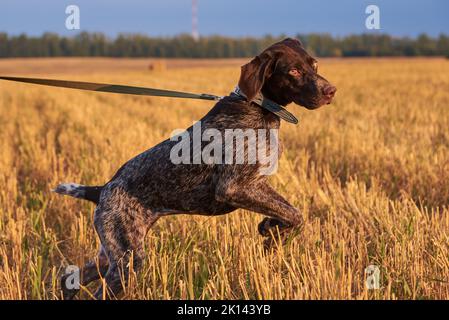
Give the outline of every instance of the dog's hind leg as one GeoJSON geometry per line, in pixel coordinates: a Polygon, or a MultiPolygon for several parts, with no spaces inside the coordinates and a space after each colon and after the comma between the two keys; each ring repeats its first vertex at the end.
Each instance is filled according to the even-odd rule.
{"type": "MultiPolygon", "coordinates": [[[[91,282],[97,280],[105,275],[108,269],[108,259],[104,250],[102,246],[100,246],[99,253],[96,260],[89,261],[80,271],[81,278],[80,281],[80,285],[87,286],[91,282]]],[[[73,299],[75,295],[79,292],[79,289],[73,288],[68,288],[67,280],[70,274],[66,274],[61,277],[61,288],[64,300],[69,300],[73,299]]]]}
{"type": "Polygon", "coordinates": [[[100,246],[100,251],[98,255],[98,261],[91,261],[86,264],[83,269],[83,273],[82,284],[85,286],[91,282],[97,280],[101,277],[104,277],[108,269],[109,261],[108,263],[108,258],[104,249],[103,246],[100,246]]]}
{"type": "Polygon", "coordinates": [[[157,216],[150,213],[146,210],[132,202],[122,201],[118,204],[112,200],[105,205],[111,207],[102,209],[98,207],[95,213],[95,226],[109,261],[109,266],[105,278],[105,282],[106,286],[100,285],[95,294],[96,299],[114,298],[121,292],[128,281],[129,272],[132,264],[132,269],[135,271],[139,270],[142,265],[144,254],[144,239],[148,230],[157,219],[157,216]]]}

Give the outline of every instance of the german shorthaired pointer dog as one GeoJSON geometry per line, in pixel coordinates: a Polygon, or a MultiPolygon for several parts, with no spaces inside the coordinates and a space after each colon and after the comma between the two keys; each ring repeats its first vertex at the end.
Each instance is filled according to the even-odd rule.
{"type": "MultiPolygon", "coordinates": [[[[164,141],[126,162],[104,186],[86,186],[70,183],[60,184],[54,192],[92,201],[97,204],[94,215],[95,228],[101,242],[98,259],[87,264],[81,271],[81,284],[85,285],[104,276],[106,284],[105,292],[108,298],[114,297],[122,291],[121,275],[126,274],[131,256],[135,270],[139,268],[144,257],[143,246],[144,238],[148,230],[160,217],[175,214],[196,214],[212,216],[226,214],[240,208],[256,212],[266,216],[258,227],[259,233],[268,239],[273,235],[272,230],[281,236],[302,226],[301,214],[267,183],[267,174],[261,174],[261,164],[259,160],[238,164],[226,162],[189,163],[172,161],[172,150],[178,142],[172,138],[164,141]]],[[[317,61],[307,53],[299,40],[288,38],[271,46],[242,67],[237,92],[222,98],[201,120],[201,132],[211,129],[224,134],[227,129],[234,129],[273,130],[279,129],[281,120],[278,116],[253,102],[256,96],[262,96],[280,106],[285,106],[293,102],[309,109],[315,109],[332,101],[336,88],[318,74],[317,61]]],[[[66,274],[61,282],[64,299],[73,298],[77,291],[66,288],[66,274]]],[[[281,148],[276,135],[275,144],[267,147],[268,152],[281,148]]],[[[103,289],[101,285],[95,294],[96,299],[103,299],[103,289]]],[[[190,160],[198,152],[192,142],[190,160]]],[[[183,132],[192,137],[195,125],[183,132]]],[[[241,151],[248,157],[248,148],[239,151],[236,146],[233,155],[241,151]]],[[[263,139],[269,140],[270,134],[262,133],[263,139]]],[[[219,153],[224,155],[224,148],[219,153]]]]}

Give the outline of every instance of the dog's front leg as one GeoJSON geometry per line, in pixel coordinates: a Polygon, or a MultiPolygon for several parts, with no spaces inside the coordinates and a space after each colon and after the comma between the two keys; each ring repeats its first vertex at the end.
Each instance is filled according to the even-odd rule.
{"type": "MultiPolygon", "coordinates": [[[[221,179],[216,188],[216,200],[227,203],[235,207],[260,213],[270,217],[263,220],[259,225],[259,233],[264,236],[270,236],[273,229],[278,228],[283,235],[288,231],[301,227],[303,223],[302,217],[299,211],[290,204],[270,186],[264,181],[259,181],[244,185],[237,183],[232,179],[221,179]]],[[[271,244],[271,236],[269,241],[264,244],[271,244]]]]}

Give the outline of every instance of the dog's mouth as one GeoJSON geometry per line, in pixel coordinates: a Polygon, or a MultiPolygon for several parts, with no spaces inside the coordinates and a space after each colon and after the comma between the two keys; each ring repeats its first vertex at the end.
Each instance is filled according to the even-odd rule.
{"type": "Polygon", "coordinates": [[[331,104],[334,98],[334,97],[333,93],[332,95],[325,95],[320,98],[316,103],[313,103],[311,107],[306,106],[306,108],[311,109],[316,109],[325,105],[327,105],[331,104]]]}
{"type": "Polygon", "coordinates": [[[319,108],[332,102],[332,98],[328,98],[326,97],[315,101],[305,102],[295,103],[298,105],[304,107],[309,110],[314,110],[319,108]]]}
{"type": "Polygon", "coordinates": [[[325,97],[322,99],[322,103],[321,104],[323,105],[327,105],[331,104],[332,100],[333,102],[333,97],[325,97]]]}
{"type": "Polygon", "coordinates": [[[307,109],[312,110],[317,109],[325,105],[328,105],[332,103],[334,98],[334,94],[330,94],[332,95],[322,95],[315,98],[309,99],[304,99],[304,97],[299,96],[298,95],[294,101],[297,105],[304,107],[307,109]]]}

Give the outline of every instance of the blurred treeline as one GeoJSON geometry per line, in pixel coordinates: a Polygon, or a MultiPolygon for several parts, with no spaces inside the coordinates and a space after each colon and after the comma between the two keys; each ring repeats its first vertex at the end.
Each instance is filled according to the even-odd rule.
{"type": "MultiPolygon", "coordinates": [[[[66,37],[51,33],[46,33],[39,37],[29,37],[25,35],[9,36],[5,33],[0,33],[0,57],[42,57],[65,56],[98,56],[121,57],[154,57],[215,58],[242,57],[254,56],[272,43],[285,38],[285,36],[267,36],[259,38],[249,37],[234,38],[221,36],[212,36],[202,37],[197,41],[188,35],[182,35],[171,37],[153,37],[137,34],[122,34],[112,39],[100,33],[88,33],[84,32],[72,37],[66,37]]],[[[384,35],[363,34],[336,38],[326,34],[309,34],[295,36],[302,41],[309,51],[315,55],[325,57],[376,56],[449,56],[449,36],[443,35],[433,38],[423,34],[415,38],[400,38],[384,35]]]]}

